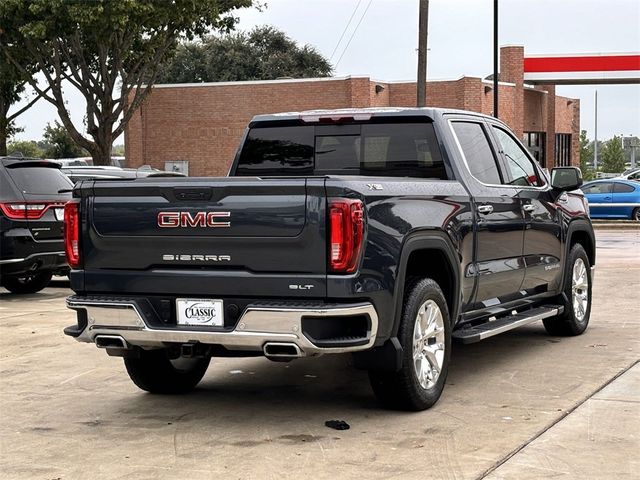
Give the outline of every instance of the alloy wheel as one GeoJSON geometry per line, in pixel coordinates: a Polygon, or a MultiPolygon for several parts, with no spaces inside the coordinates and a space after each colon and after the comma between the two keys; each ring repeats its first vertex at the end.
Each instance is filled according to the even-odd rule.
{"type": "Polygon", "coordinates": [[[427,300],[419,309],[415,320],[413,336],[413,354],[414,370],[418,381],[422,388],[427,389],[431,388],[436,384],[442,370],[445,356],[445,335],[443,315],[437,304],[432,300],[427,300]]]}
{"type": "Polygon", "coordinates": [[[584,320],[587,310],[589,299],[588,297],[589,293],[588,289],[589,285],[588,281],[587,270],[584,262],[581,258],[577,258],[573,266],[572,277],[572,304],[575,318],[580,322],[584,320]]]}

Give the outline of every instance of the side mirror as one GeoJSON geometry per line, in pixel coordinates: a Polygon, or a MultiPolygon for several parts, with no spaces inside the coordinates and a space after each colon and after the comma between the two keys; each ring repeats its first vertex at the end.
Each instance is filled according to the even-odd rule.
{"type": "Polygon", "coordinates": [[[560,191],[570,191],[578,189],[583,183],[582,174],[580,169],[576,167],[556,167],[551,170],[551,185],[553,189],[560,191]]]}

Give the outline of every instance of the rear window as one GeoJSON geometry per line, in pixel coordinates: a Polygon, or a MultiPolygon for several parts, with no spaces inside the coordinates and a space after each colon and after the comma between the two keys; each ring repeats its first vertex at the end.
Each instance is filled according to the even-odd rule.
{"type": "Polygon", "coordinates": [[[60,190],[72,188],[73,184],[59,169],[50,167],[20,167],[16,168],[7,168],[6,170],[13,181],[22,193],[33,194],[57,194],[60,190]]]}
{"type": "Polygon", "coordinates": [[[371,175],[447,179],[447,175],[431,123],[378,123],[371,124],[255,128],[250,131],[242,151],[235,174],[239,176],[262,176],[277,175],[281,176],[338,174],[355,175],[371,175]]]}
{"type": "Polygon", "coordinates": [[[621,183],[616,182],[614,185],[614,189],[613,192],[616,193],[629,193],[634,192],[635,188],[633,186],[621,183]]]}
{"type": "Polygon", "coordinates": [[[267,176],[290,175],[308,175],[313,174],[314,134],[314,127],[310,126],[294,127],[258,128],[250,130],[243,147],[236,173],[239,176],[267,176]]]}
{"type": "Polygon", "coordinates": [[[582,187],[582,191],[586,194],[607,194],[612,192],[612,188],[613,184],[609,182],[604,182],[602,183],[597,183],[586,185],[582,187]]]}

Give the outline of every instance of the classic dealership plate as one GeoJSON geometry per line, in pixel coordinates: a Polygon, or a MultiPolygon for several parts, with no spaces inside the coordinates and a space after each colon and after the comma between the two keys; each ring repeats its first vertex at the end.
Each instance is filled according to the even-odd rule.
{"type": "Polygon", "coordinates": [[[224,318],[223,301],[218,299],[194,299],[180,298],[176,300],[177,325],[202,326],[224,326],[224,318]]]}

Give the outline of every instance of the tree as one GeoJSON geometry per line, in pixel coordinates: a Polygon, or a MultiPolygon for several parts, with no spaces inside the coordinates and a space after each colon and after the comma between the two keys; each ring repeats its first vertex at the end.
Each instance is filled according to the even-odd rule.
{"type": "Polygon", "coordinates": [[[96,165],[109,165],[113,140],[122,134],[129,119],[147,95],[155,80],[160,63],[172,54],[180,38],[192,39],[196,36],[202,36],[213,28],[229,32],[237,21],[230,13],[238,8],[251,6],[253,0],[177,0],[167,1],[145,0],[93,0],[89,2],[77,0],[3,0],[0,4],[0,49],[6,58],[23,74],[28,73],[18,60],[20,52],[25,52],[33,60],[37,71],[43,74],[50,91],[40,88],[32,76],[27,81],[40,96],[55,106],[61,121],[77,145],[89,151],[96,165]],[[64,88],[75,88],[83,95],[86,105],[86,137],[72,121],[65,100],[64,88]]]}
{"type": "Polygon", "coordinates": [[[614,136],[613,138],[604,143],[604,147],[602,150],[602,171],[612,173],[622,173],[625,169],[624,151],[623,150],[620,137],[614,136]]]}
{"type": "Polygon", "coordinates": [[[219,36],[209,36],[200,43],[188,42],[181,44],[178,48],[175,56],[168,60],[162,67],[157,78],[157,83],[191,83],[225,81],[258,80],[270,80],[284,77],[305,78],[330,76],[333,71],[332,65],[313,47],[308,45],[300,46],[283,32],[271,26],[261,26],[249,32],[240,32],[219,36]]]}
{"type": "Polygon", "coordinates": [[[46,158],[71,158],[85,156],[87,155],[87,151],[75,144],[75,143],[64,126],[57,121],[55,121],[53,126],[49,123],[45,128],[43,136],[47,146],[46,150],[44,151],[46,158]]]}
{"type": "Polygon", "coordinates": [[[32,76],[33,69],[33,65],[29,57],[22,52],[16,52],[16,61],[20,63],[21,69],[16,68],[14,64],[10,62],[2,55],[0,55],[0,156],[7,155],[7,144],[8,138],[23,130],[15,126],[15,119],[33,105],[40,98],[36,96],[29,101],[19,109],[9,114],[9,111],[14,104],[19,101],[22,94],[24,93],[28,78],[32,76]]]}
{"type": "Polygon", "coordinates": [[[593,169],[589,166],[593,161],[593,144],[587,139],[587,130],[581,130],[580,137],[580,168],[582,172],[583,178],[585,181],[592,180],[595,176],[593,169]]]}
{"type": "Polygon", "coordinates": [[[38,158],[44,158],[45,155],[43,150],[38,146],[37,142],[33,141],[13,141],[8,144],[7,149],[7,154],[10,155],[20,153],[23,157],[38,158]]]}

